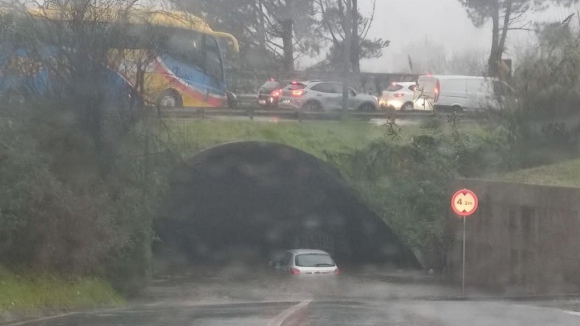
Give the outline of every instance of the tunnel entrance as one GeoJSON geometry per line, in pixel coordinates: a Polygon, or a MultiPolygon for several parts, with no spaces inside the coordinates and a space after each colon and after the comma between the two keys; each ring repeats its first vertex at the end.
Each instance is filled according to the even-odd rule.
{"type": "Polygon", "coordinates": [[[160,240],[154,247],[154,253],[161,255],[169,249],[182,254],[192,264],[225,263],[232,260],[245,260],[253,262],[263,262],[274,259],[286,250],[299,248],[320,249],[330,252],[339,264],[391,263],[398,266],[419,267],[418,262],[412,253],[406,249],[384,222],[358,199],[345,184],[340,174],[330,165],[302,151],[281,144],[258,142],[238,142],[221,145],[198,154],[172,174],[170,195],[155,223],[155,228],[160,240]]]}

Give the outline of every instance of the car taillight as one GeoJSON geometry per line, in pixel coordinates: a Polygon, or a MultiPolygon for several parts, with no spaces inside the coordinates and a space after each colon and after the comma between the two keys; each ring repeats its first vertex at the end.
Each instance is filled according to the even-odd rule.
{"type": "Polygon", "coordinates": [[[300,271],[298,269],[294,268],[290,268],[290,274],[295,275],[299,275],[300,273],[300,271]]]}
{"type": "Polygon", "coordinates": [[[395,93],[394,96],[397,97],[403,97],[404,95],[404,93],[395,93]]]}
{"type": "Polygon", "coordinates": [[[296,97],[304,95],[306,92],[303,90],[293,90],[292,92],[292,96],[296,96],[296,97]]]}
{"type": "Polygon", "coordinates": [[[340,271],[337,267],[334,271],[335,276],[336,275],[339,275],[340,273],[340,271]]]}
{"type": "Polygon", "coordinates": [[[281,90],[277,89],[279,90],[275,90],[271,92],[271,96],[274,97],[279,97],[281,94],[281,90]]]}
{"type": "Polygon", "coordinates": [[[435,90],[435,102],[437,102],[440,94],[440,82],[441,81],[437,80],[435,90]]]}

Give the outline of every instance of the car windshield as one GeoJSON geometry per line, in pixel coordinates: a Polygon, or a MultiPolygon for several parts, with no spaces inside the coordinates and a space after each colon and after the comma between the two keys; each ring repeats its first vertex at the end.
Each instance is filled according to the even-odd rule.
{"type": "Polygon", "coordinates": [[[300,254],[295,256],[295,262],[296,266],[303,267],[330,267],[335,266],[335,264],[331,257],[327,254],[319,254],[312,253],[308,254],[300,254]]]}

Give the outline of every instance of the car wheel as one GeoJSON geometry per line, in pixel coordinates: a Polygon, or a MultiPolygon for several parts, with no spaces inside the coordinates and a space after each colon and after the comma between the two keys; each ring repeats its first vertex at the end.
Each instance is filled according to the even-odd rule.
{"type": "Polygon", "coordinates": [[[414,109],[413,103],[409,102],[407,102],[403,104],[401,108],[401,111],[409,111],[414,109]]]}
{"type": "Polygon", "coordinates": [[[451,112],[459,113],[463,112],[463,108],[462,107],[458,105],[454,105],[453,107],[452,105],[451,112]]]}
{"type": "Polygon", "coordinates": [[[376,107],[371,103],[364,103],[359,106],[358,110],[362,112],[369,112],[376,111],[376,107]]]}
{"type": "Polygon", "coordinates": [[[306,103],[305,103],[302,108],[305,111],[323,111],[322,105],[318,102],[316,101],[310,101],[306,103]]]}
{"type": "Polygon", "coordinates": [[[173,108],[178,108],[183,106],[181,96],[174,90],[165,90],[159,97],[157,102],[158,106],[162,107],[173,108]]]}

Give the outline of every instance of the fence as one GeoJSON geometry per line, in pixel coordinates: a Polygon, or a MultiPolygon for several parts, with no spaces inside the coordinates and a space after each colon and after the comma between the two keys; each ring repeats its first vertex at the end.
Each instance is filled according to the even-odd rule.
{"type": "Polygon", "coordinates": [[[483,124],[489,117],[484,113],[467,112],[463,113],[444,113],[429,111],[376,111],[372,112],[350,111],[345,113],[341,111],[325,111],[321,112],[315,111],[289,110],[269,110],[253,107],[234,109],[226,108],[189,108],[169,109],[159,108],[160,117],[169,118],[180,118],[201,119],[215,117],[239,117],[237,118],[245,117],[252,121],[256,117],[267,117],[275,119],[298,120],[298,121],[309,120],[338,120],[346,118],[351,119],[359,119],[362,121],[368,121],[371,119],[382,119],[392,121],[399,119],[418,121],[426,120],[434,118],[440,118],[449,121],[459,121],[468,122],[477,121],[483,124]]]}

